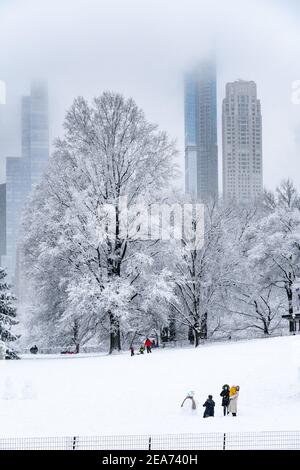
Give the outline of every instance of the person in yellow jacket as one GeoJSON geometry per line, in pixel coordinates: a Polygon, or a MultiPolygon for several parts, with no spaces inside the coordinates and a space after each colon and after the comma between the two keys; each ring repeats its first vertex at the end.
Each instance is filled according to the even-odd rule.
{"type": "Polygon", "coordinates": [[[237,402],[239,394],[240,387],[238,386],[233,386],[230,388],[229,397],[229,401],[228,412],[235,416],[237,415],[237,402]]]}

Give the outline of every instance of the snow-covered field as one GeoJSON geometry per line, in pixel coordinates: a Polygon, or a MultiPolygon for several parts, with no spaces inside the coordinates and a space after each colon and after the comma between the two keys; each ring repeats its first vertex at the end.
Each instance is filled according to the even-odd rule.
{"type": "Polygon", "coordinates": [[[300,336],[229,343],[211,344],[194,349],[176,349],[154,350],[152,354],[130,357],[129,353],[111,356],[99,356],[79,357],[71,356],[25,357],[20,361],[0,361],[0,437],[31,436],[144,434],[234,431],[300,430],[300,383],[298,372],[300,365],[300,336]],[[241,386],[237,417],[222,417],[220,394],[223,383],[236,384],[241,386]],[[199,406],[196,415],[181,410],[180,405],[188,390],[195,390],[199,406]],[[203,404],[208,394],[212,394],[216,402],[216,418],[202,419],[203,404]]]}

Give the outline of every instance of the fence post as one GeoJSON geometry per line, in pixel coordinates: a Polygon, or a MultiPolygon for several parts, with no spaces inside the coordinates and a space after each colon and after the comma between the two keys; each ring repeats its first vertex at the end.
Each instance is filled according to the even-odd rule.
{"type": "Polygon", "coordinates": [[[72,450],[76,450],[76,439],[77,439],[75,435],[73,438],[73,441],[72,450]]]}
{"type": "Polygon", "coordinates": [[[226,450],[226,433],[224,433],[223,438],[223,450],[226,450]]]}
{"type": "Polygon", "coordinates": [[[149,437],[149,441],[148,450],[151,450],[151,437],[149,437]]]}

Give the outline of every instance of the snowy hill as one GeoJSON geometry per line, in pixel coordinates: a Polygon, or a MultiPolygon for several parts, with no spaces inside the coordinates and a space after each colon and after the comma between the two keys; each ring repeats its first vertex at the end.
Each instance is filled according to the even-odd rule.
{"type": "Polygon", "coordinates": [[[155,433],[190,433],[222,431],[300,430],[300,381],[298,375],[300,364],[300,336],[256,340],[234,343],[211,344],[194,349],[176,349],[154,350],[152,354],[130,357],[129,353],[112,356],[26,357],[19,361],[1,361],[0,388],[0,437],[29,436],[140,434],[155,433]],[[220,393],[223,383],[236,384],[241,386],[237,418],[222,416],[220,393]],[[198,403],[197,415],[181,410],[180,405],[188,390],[195,390],[198,403]],[[208,394],[212,394],[216,402],[216,417],[204,420],[202,406],[208,394]]]}

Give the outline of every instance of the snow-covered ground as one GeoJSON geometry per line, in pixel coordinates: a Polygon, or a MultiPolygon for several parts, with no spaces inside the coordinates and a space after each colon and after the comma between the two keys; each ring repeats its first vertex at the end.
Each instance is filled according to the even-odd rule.
{"type": "Polygon", "coordinates": [[[176,349],[154,350],[152,354],[130,357],[129,353],[111,356],[93,356],[81,357],[69,356],[25,357],[20,361],[0,361],[0,437],[76,435],[102,435],[178,433],[190,433],[224,431],[300,430],[300,382],[298,372],[300,365],[300,336],[229,343],[211,344],[194,349],[176,349]],[[224,383],[241,385],[237,418],[222,416],[220,393],[224,383]],[[182,410],[180,405],[188,390],[195,390],[199,407],[195,416],[182,410]],[[208,394],[212,394],[216,402],[216,418],[202,419],[203,404],[208,394]]]}

